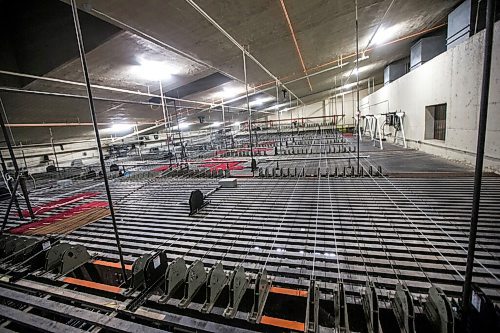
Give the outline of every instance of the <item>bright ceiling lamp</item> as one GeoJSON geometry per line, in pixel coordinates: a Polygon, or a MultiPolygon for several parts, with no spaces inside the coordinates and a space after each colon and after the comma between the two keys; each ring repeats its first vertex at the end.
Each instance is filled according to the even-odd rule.
{"type": "Polygon", "coordinates": [[[400,30],[398,25],[395,25],[388,28],[383,27],[379,28],[379,29],[373,39],[373,43],[376,45],[381,45],[385,43],[396,36],[398,32],[398,30],[400,30]]]}
{"type": "Polygon", "coordinates": [[[118,124],[114,124],[110,127],[103,130],[103,131],[107,133],[111,133],[115,134],[120,133],[127,132],[133,129],[134,125],[129,124],[117,123],[118,124]]]}
{"type": "Polygon", "coordinates": [[[140,76],[145,79],[153,81],[158,81],[170,78],[171,76],[179,73],[179,68],[173,65],[163,62],[159,61],[147,60],[139,57],[138,61],[140,65],[134,67],[133,69],[134,73],[140,76]]]}
{"type": "Polygon", "coordinates": [[[211,127],[218,127],[223,124],[221,123],[223,122],[215,122],[209,125],[211,127]]]}
{"type": "Polygon", "coordinates": [[[371,66],[365,66],[363,67],[355,68],[351,70],[349,70],[343,74],[344,77],[355,76],[364,71],[368,69],[371,66]],[[352,75],[351,73],[352,71],[352,75]]]}
{"type": "Polygon", "coordinates": [[[234,87],[224,87],[222,91],[217,92],[215,95],[216,98],[230,99],[235,97],[244,91],[242,89],[234,87]]]}
{"type": "Polygon", "coordinates": [[[251,102],[250,101],[250,106],[260,106],[264,104],[266,102],[272,101],[274,99],[271,97],[262,97],[264,98],[259,98],[251,102]]]}
{"type": "Polygon", "coordinates": [[[190,123],[182,122],[178,124],[178,128],[181,129],[185,129],[189,128],[190,124],[191,125],[190,123]]]}

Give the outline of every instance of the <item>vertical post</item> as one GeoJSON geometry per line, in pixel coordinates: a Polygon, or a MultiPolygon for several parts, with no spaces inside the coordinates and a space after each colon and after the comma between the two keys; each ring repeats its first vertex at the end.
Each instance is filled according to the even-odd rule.
{"type": "Polygon", "coordinates": [[[21,152],[23,159],[25,169],[28,170],[28,168],[26,158],[24,152],[23,145],[22,147],[22,143],[20,140],[19,144],[20,146],[21,152]]]}
{"type": "Polygon", "coordinates": [[[181,150],[181,163],[185,155],[184,146],[183,142],[183,138],[181,132],[179,124],[178,114],[177,109],[176,100],[174,100],[173,103],[174,103],[174,107],[176,119],[178,132],[180,142],[181,150]]]}
{"type": "Polygon", "coordinates": [[[359,96],[359,34],[358,11],[358,1],[356,0],[356,18],[355,22],[356,26],[356,82],[357,104],[357,158],[357,174],[359,174],[360,166],[359,156],[360,144],[360,119],[359,96]]]}
{"type": "Polygon", "coordinates": [[[168,124],[167,118],[167,114],[168,110],[166,107],[164,99],[162,86],[162,82],[160,79],[159,84],[160,88],[161,102],[163,114],[164,121],[165,133],[167,137],[167,148],[170,153],[170,147],[168,131],[168,127],[167,122],[168,124]]]}
{"type": "MultiPolygon", "coordinates": [[[[15,156],[11,142],[7,132],[6,126],[2,115],[0,113],[0,124],[11,159],[15,172],[15,178],[21,179],[23,177],[20,172],[16,157],[15,156]]],[[[20,181],[21,188],[31,219],[35,218],[29,198],[28,192],[24,181],[20,181]]],[[[14,198],[16,196],[17,186],[15,186],[11,194],[14,198]]],[[[9,204],[6,216],[7,218],[9,213],[10,215],[11,204],[9,204]]],[[[11,199],[15,201],[17,200],[11,199]]],[[[2,106],[3,108],[3,103],[2,106]]]]}
{"type": "MultiPolygon", "coordinates": [[[[337,93],[334,93],[334,103],[335,103],[334,107],[335,113],[335,117],[333,119],[333,123],[334,125],[333,130],[334,128],[334,133],[335,135],[337,124],[337,93]]],[[[334,79],[335,81],[334,86],[335,84],[335,88],[334,92],[336,90],[337,86],[336,79],[336,75],[334,79]]]]}
{"type": "Polygon", "coordinates": [[[50,137],[51,145],[53,151],[54,157],[56,164],[57,171],[59,171],[59,165],[57,156],[55,148],[53,141],[53,135],[52,130],[53,129],[49,128],[50,137]]]}
{"type": "Polygon", "coordinates": [[[288,94],[289,98],[289,102],[290,118],[290,126],[292,137],[292,138],[294,137],[293,128],[293,114],[291,106],[291,94],[289,90],[288,94]]]}
{"type": "Polygon", "coordinates": [[[475,249],[480,201],[483,166],[485,143],[487,119],[488,106],[490,82],[492,49],[495,11],[495,0],[487,0],[486,19],[484,46],[483,73],[480,107],[476,159],[475,167],[474,188],[468,249],[467,261],[465,279],[463,293],[463,307],[465,315],[469,312],[472,290],[471,286],[473,274],[475,249]]]}
{"type": "Polygon", "coordinates": [[[120,261],[124,282],[126,285],[127,281],[127,277],[119,235],[116,220],[107,174],[100,138],[97,122],[96,114],[93,99],[88,70],[85,55],[84,44],[79,21],[77,5],[76,4],[76,0],[71,0],[71,4],[74,24],[79,51],[88,97],[89,106],[99,155],[100,163],[104,181],[107,197],[110,212],[120,261]]]}
{"type": "Polygon", "coordinates": [[[247,79],[247,78],[246,55],[244,50],[243,53],[243,58],[244,76],[244,80],[246,93],[246,97],[247,107],[249,114],[249,118],[248,122],[249,126],[249,130],[250,152],[251,158],[252,172],[253,176],[255,176],[254,161],[253,149],[252,136],[252,114],[249,102],[248,86],[247,79]]]}
{"type": "Polygon", "coordinates": [[[223,138],[224,148],[227,149],[226,137],[225,124],[225,114],[224,101],[222,97],[221,101],[222,115],[222,124],[223,138]]]}
{"type": "MultiPolygon", "coordinates": [[[[0,153],[0,163],[2,168],[4,179],[11,193],[13,192],[13,187],[11,181],[11,179],[7,180],[6,176],[8,171],[7,170],[6,164],[2,154],[1,155],[1,150],[0,153]]],[[[18,203],[17,197],[14,196],[14,201],[19,218],[23,219],[24,217],[20,208],[19,201],[18,203]]]]}
{"type": "Polygon", "coordinates": [[[280,149],[282,148],[281,128],[281,119],[279,107],[278,108],[279,102],[279,92],[278,81],[276,81],[276,107],[278,118],[278,134],[280,149]]]}

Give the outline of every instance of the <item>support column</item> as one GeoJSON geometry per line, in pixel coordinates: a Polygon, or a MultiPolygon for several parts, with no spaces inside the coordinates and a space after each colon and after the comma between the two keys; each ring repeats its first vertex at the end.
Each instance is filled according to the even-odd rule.
{"type": "Polygon", "coordinates": [[[79,21],[77,5],[76,4],[76,0],[71,0],[71,4],[74,24],[79,51],[88,97],[89,106],[97,145],[101,168],[108,201],[109,208],[112,220],[112,223],[115,236],[124,283],[127,284],[127,277],[119,235],[116,220],[107,174],[101,143],[97,122],[96,114],[92,94],[85,53],[84,44],[79,21]]]}
{"type": "Polygon", "coordinates": [[[485,143],[488,107],[491,69],[491,65],[493,37],[495,10],[495,0],[487,0],[486,21],[484,47],[483,74],[480,107],[475,169],[474,188],[468,249],[467,261],[465,279],[463,293],[463,309],[466,316],[470,311],[470,306],[472,291],[471,285],[473,276],[475,249],[479,214],[482,177],[485,143]]]}

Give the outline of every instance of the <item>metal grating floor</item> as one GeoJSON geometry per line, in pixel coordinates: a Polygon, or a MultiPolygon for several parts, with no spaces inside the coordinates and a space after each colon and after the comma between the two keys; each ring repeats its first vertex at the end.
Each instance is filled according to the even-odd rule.
{"type": "MultiPolygon", "coordinates": [[[[426,294],[431,283],[439,285],[449,297],[460,297],[465,267],[467,241],[473,180],[469,177],[436,179],[414,178],[323,178],[238,179],[238,188],[218,190],[210,196],[211,203],[199,213],[192,217],[188,216],[187,200],[191,190],[200,189],[205,193],[217,187],[217,179],[156,178],[154,182],[120,180],[112,182],[112,192],[117,204],[117,217],[123,249],[127,260],[131,262],[145,252],[159,248],[166,249],[171,259],[183,255],[188,263],[201,258],[207,267],[222,259],[225,269],[231,269],[241,262],[248,271],[256,272],[265,266],[278,284],[293,286],[306,286],[313,276],[325,291],[330,290],[340,277],[345,281],[347,293],[354,296],[364,287],[368,275],[381,291],[381,295],[393,290],[398,281],[404,281],[415,295],[426,294]]],[[[496,302],[500,302],[500,198],[500,178],[488,177],[484,180],[474,281],[496,302]]],[[[75,230],[67,236],[68,240],[83,244],[103,257],[116,259],[117,255],[110,217],[75,230]]],[[[51,195],[57,194],[60,189],[55,189],[51,195]]]]}

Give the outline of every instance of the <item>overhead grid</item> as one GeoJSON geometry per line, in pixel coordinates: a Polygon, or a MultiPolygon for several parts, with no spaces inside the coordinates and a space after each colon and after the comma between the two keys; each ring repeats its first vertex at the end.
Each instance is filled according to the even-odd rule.
{"type": "MultiPolygon", "coordinates": [[[[242,51],[246,106],[237,108],[228,101],[210,103],[166,96],[159,81],[160,95],[92,85],[89,78],[75,0],[71,0],[85,83],[36,76],[31,78],[85,87],[99,154],[99,164],[61,168],[33,175],[34,183],[22,181],[24,202],[15,194],[21,178],[16,162],[8,203],[0,201],[0,207],[6,211],[0,241],[0,330],[20,331],[27,329],[44,331],[191,332],[469,332],[471,326],[487,330],[495,326],[500,298],[500,178],[486,173],[482,179],[481,205],[470,200],[479,183],[469,168],[386,142],[384,151],[374,148],[369,140],[362,140],[359,101],[359,76],[357,80],[356,126],[347,130],[344,109],[324,117],[299,117],[300,99],[194,1],[185,1],[242,51]],[[135,143],[124,157],[110,147],[107,154],[101,143],[92,89],[134,96],[131,100],[108,98],[104,100],[160,106],[164,117],[151,126],[164,129],[157,149],[141,153],[138,126],[132,135],[118,139],[135,143]],[[277,121],[253,121],[246,61],[251,59],[275,81],[277,121]],[[179,116],[188,109],[201,110],[222,107],[222,136],[208,131],[181,131],[179,116]],[[236,133],[226,134],[225,110],[232,108],[246,113],[247,120],[236,133]],[[475,211],[475,253],[468,244],[471,206],[475,211]],[[280,89],[291,118],[284,120],[279,109],[280,89]],[[292,95],[296,103],[297,117],[293,118],[292,95]],[[160,98],[159,103],[139,98],[160,98]]],[[[356,70],[359,74],[358,14],[356,2],[356,70]]],[[[12,160],[16,161],[2,116],[0,119],[12,160]]],[[[294,37],[305,75],[307,70],[294,37]]],[[[28,76],[0,70],[0,74],[28,76]]],[[[38,92],[64,98],[57,93],[38,92]]]]}

